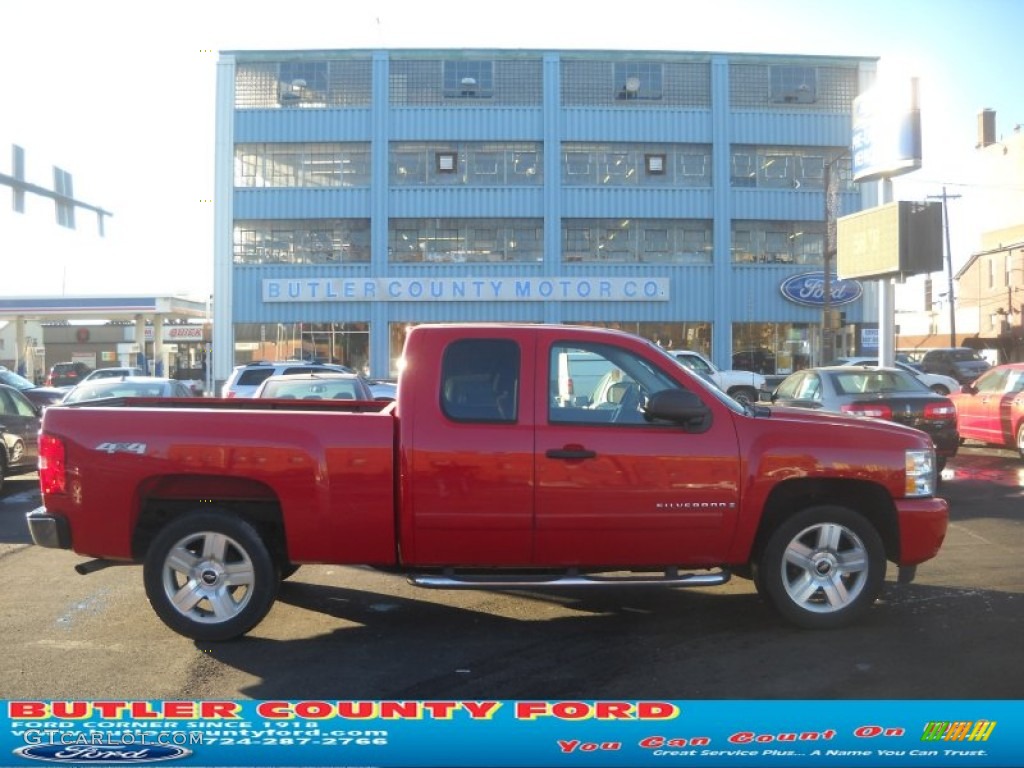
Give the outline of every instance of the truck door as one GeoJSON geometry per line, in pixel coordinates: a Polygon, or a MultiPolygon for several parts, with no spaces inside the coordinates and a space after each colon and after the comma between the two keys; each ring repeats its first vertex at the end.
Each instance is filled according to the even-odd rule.
{"type": "Polygon", "coordinates": [[[403,388],[399,399],[404,461],[401,527],[403,560],[415,565],[529,565],[532,551],[534,470],[533,387],[521,385],[533,375],[533,343],[528,336],[526,341],[481,336],[488,331],[472,330],[470,338],[454,338],[449,334],[425,335],[414,348],[420,357],[405,363],[435,372],[440,360],[440,376],[412,393],[403,388]]]}
{"type": "Polygon", "coordinates": [[[666,357],[664,369],[648,358],[610,344],[555,342],[547,349],[538,348],[538,366],[548,366],[548,397],[537,397],[537,494],[535,562],[539,564],[634,566],[722,562],[736,523],[739,498],[739,466],[735,433],[729,408],[700,383],[691,385],[712,409],[713,418],[699,431],[676,424],[647,422],[638,407],[646,396],[662,389],[682,386],[685,375],[666,357]],[[572,360],[587,360],[588,371],[604,370],[588,393],[576,389],[572,401],[563,397],[558,383],[568,359],[573,382],[587,378],[572,376],[572,360]]]}

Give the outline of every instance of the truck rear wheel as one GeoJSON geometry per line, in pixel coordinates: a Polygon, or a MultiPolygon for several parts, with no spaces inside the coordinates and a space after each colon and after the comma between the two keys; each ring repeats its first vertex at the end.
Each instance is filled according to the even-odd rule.
{"type": "Polygon", "coordinates": [[[886,563],[883,543],[874,526],[860,514],[846,507],[822,505],[803,510],[781,524],[770,536],[759,560],[755,579],[760,592],[769,599],[783,616],[798,625],[810,629],[829,629],[846,625],[863,615],[870,607],[880,592],[884,579],[886,563]]]}
{"type": "Polygon", "coordinates": [[[275,600],[279,582],[278,571],[266,545],[255,528],[243,519],[225,512],[203,511],[189,514],[171,522],[158,533],[151,544],[144,563],[144,583],[148,599],[161,620],[178,633],[197,640],[213,641],[226,640],[243,635],[261,621],[275,600]]]}

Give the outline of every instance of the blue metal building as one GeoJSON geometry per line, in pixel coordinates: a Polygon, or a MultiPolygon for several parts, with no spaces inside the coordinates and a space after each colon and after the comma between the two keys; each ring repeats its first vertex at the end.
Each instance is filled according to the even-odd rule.
{"type": "MultiPolygon", "coordinates": [[[[839,182],[833,210],[844,215],[874,204],[876,191],[850,182],[851,101],[875,79],[875,58],[646,51],[423,50],[222,51],[217,84],[214,377],[223,381],[233,365],[255,359],[310,357],[346,362],[381,377],[394,374],[406,328],[420,322],[485,320],[598,324],[624,328],[672,346],[704,350],[722,367],[752,367],[779,373],[818,361],[826,222],[826,184],[839,182]]],[[[841,281],[833,287],[833,301],[845,318],[836,338],[844,350],[860,346],[857,331],[878,315],[875,288],[841,281]]]]}

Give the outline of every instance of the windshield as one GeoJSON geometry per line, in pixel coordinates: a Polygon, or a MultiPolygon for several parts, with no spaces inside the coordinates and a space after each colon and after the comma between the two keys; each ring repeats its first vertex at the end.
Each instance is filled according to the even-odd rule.
{"type": "Polygon", "coordinates": [[[130,381],[115,381],[109,379],[94,383],[84,383],[77,386],[64,398],[63,403],[71,403],[108,398],[135,397],[168,397],[168,390],[162,382],[130,381]]]}
{"type": "Polygon", "coordinates": [[[876,394],[900,392],[913,392],[928,391],[926,387],[915,377],[901,370],[883,369],[832,373],[832,378],[837,394],[876,394]]]}
{"type": "Polygon", "coordinates": [[[982,361],[984,360],[978,352],[970,349],[958,349],[952,351],[951,355],[953,360],[958,362],[973,361],[982,361]]]}

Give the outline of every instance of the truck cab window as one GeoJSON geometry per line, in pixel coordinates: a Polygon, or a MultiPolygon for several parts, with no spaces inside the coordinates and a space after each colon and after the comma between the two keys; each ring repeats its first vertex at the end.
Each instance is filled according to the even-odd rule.
{"type": "Polygon", "coordinates": [[[444,414],[452,421],[513,423],[517,421],[521,355],[518,345],[510,340],[496,339],[467,339],[454,342],[446,348],[442,366],[441,407],[444,414]]]}

